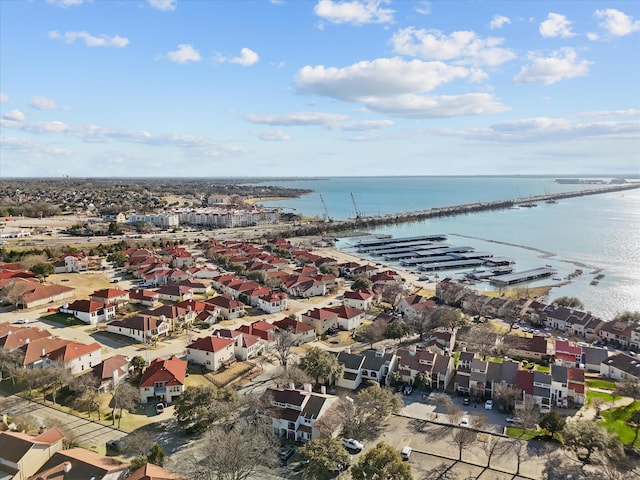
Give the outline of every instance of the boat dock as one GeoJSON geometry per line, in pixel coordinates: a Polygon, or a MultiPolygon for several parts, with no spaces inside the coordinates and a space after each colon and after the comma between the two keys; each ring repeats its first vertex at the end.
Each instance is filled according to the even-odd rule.
{"type": "Polygon", "coordinates": [[[367,251],[374,250],[377,248],[383,248],[396,247],[398,248],[415,245],[421,242],[427,242],[427,243],[446,240],[447,236],[443,234],[436,234],[432,235],[424,235],[411,237],[397,238],[384,238],[364,239],[356,244],[356,248],[360,251],[367,251]]]}
{"type": "Polygon", "coordinates": [[[419,269],[422,271],[434,271],[452,269],[462,269],[475,267],[483,265],[483,260],[479,259],[467,259],[465,260],[453,260],[439,261],[428,263],[424,263],[419,265],[419,269]]]}
{"type": "Polygon", "coordinates": [[[555,269],[548,267],[541,267],[525,271],[502,275],[497,276],[490,279],[491,283],[499,287],[502,287],[548,277],[556,273],[555,269]]]}

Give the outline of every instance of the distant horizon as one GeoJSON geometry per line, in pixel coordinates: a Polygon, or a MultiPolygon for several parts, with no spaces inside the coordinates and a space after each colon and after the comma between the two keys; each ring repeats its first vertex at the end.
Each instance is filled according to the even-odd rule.
{"type": "Polygon", "coordinates": [[[72,174],[78,178],[142,178],[259,177],[395,176],[522,175],[610,175],[640,174],[640,63],[637,56],[640,33],[640,3],[623,0],[560,0],[552,2],[435,1],[423,0],[138,0],[132,1],[40,0],[36,1],[2,1],[0,29],[0,173],[7,178],[57,178],[72,174]]]}

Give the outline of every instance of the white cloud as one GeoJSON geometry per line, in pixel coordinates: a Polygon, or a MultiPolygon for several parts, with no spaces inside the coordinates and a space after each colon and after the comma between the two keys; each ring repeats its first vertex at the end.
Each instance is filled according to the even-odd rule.
{"type": "Polygon", "coordinates": [[[423,15],[430,15],[431,13],[431,3],[428,1],[422,1],[420,2],[419,2],[415,9],[416,13],[423,15]]]}
{"type": "Polygon", "coordinates": [[[552,53],[551,57],[539,57],[535,55],[531,56],[532,64],[522,68],[519,74],[513,78],[515,83],[543,83],[547,85],[553,84],[559,81],[588,75],[590,62],[586,60],[578,60],[576,50],[567,47],[552,53]]]}
{"type": "Polygon", "coordinates": [[[0,92],[0,104],[8,103],[9,101],[9,97],[5,94],[0,92]]]}
{"type": "Polygon", "coordinates": [[[189,44],[179,44],[177,50],[168,52],[166,56],[170,61],[178,63],[198,62],[202,59],[200,53],[189,44]]]}
{"type": "Polygon", "coordinates": [[[289,141],[290,137],[287,133],[280,129],[273,129],[271,130],[255,131],[251,132],[250,131],[251,135],[255,136],[261,140],[266,141],[289,141]]]}
{"type": "Polygon", "coordinates": [[[461,67],[451,66],[441,62],[425,62],[418,60],[407,61],[397,58],[382,58],[371,61],[363,61],[344,68],[317,66],[306,66],[299,70],[294,80],[295,86],[303,93],[323,95],[344,100],[359,101],[372,96],[390,96],[407,93],[430,91],[445,83],[468,77],[470,73],[468,69],[461,67]]]}
{"type": "Polygon", "coordinates": [[[69,155],[73,153],[71,150],[63,148],[44,145],[34,141],[22,138],[6,137],[2,137],[0,140],[0,148],[7,150],[29,152],[33,154],[40,153],[56,155],[69,155]]]}
{"type": "Polygon", "coordinates": [[[508,17],[501,15],[495,15],[491,21],[489,25],[489,28],[493,30],[496,29],[501,29],[504,25],[512,23],[511,22],[511,21],[508,17]]]}
{"type": "Polygon", "coordinates": [[[314,9],[314,13],[318,16],[334,24],[341,24],[346,23],[355,25],[359,25],[375,23],[392,23],[394,11],[386,8],[382,8],[382,4],[388,4],[390,0],[355,0],[347,1],[319,0],[314,9]]]}
{"type": "Polygon", "coordinates": [[[22,126],[21,129],[28,132],[33,133],[41,134],[60,133],[68,132],[72,130],[71,126],[63,122],[59,121],[49,121],[45,122],[41,122],[29,123],[22,126]]]}
{"type": "Polygon", "coordinates": [[[367,121],[340,122],[327,127],[332,130],[347,131],[365,131],[378,130],[390,127],[394,125],[394,122],[390,120],[371,120],[367,121]]]}
{"type": "Polygon", "coordinates": [[[247,48],[242,48],[240,52],[240,56],[229,60],[230,63],[238,64],[246,67],[254,64],[259,61],[259,55],[251,49],[247,48]]]}
{"type": "Polygon", "coordinates": [[[67,8],[71,6],[75,6],[83,4],[85,1],[89,2],[92,0],[46,0],[46,3],[59,7],[63,8],[67,8]]]}
{"type": "Polygon", "coordinates": [[[555,13],[549,13],[546,20],[540,24],[539,29],[540,34],[544,37],[561,37],[565,38],[573,36],[574,34],[571,30],[571,23],[564,15],[555,13]]]}
{"type": "Polygon", "coordinates": [[[391,41],[394,52],[404,55],[414,56],[427,59],[444,60],[459,60],[464,63],[479,65],[496,66],[516,58],[515,52],[500,46],[504,43],[504,39],[495,37],[479,38],[473,31],[456,31],[447,36],[442,31],[418,29],[409,27],[400,30],[393,35],[391,41]]]}
{"type": "Polygon", "coordinates": [[[589,112],[585,112],[579,115],[582,116],[595,117],[600,117],[623,116],[640,116],[640,109],[628,109],[626,110],[599,111],[589,112]]]}
{"type": "Polygon", "coordinates": [[[57,104],[54,100],[48,99],[44,97],[38,96],[33,96],[30,101],[29,104],[31,107],[39,110],[47,110],[64,109],[68,109],[68,108],[57,104]]]}
{"type": "Polygon", "coordinates": [[[538,117],[530,119],[524,119],[496,124],[490,127],[491,133],[487,135],[487,139],[493,138],[497,141],[510,141],[555,140],[572,140],[576,138],[599,137],[640,138],[640,122],[593,122],[581,123],[561,118],[538,117]]]}
{"type": "Polygon", "coordinates": [[[2,118],[11,122],[22,122],[24,121],[26,117],[25,117],[24,113],[17,109],[14,109],[2,115],[2,118]]]}
{"type": "Polygon", "coordinates": [[[165,11],[171,11],[175,10],[177,0],[147,0],[147,3],[152,7],[158,10],[165,11]]]}
{"type": "Polygon", "coordinates": [[[599,39],[600,38],[598,34],[593,32],[588,32],[587,35],[588,40],[593,41],[595,41],[599,39]]]}
{"type": "Polygon", "coordinates": [[[244,118],[251,123],[272,125],[279,126],[298,126],[321,125],[328,125],[347,120],[349,116],[342,114],[320,113],[314,112],[300,112],[300,113],[273,115],[267,115],[247,114],[244,118]]]}
{"type": "Polygon", "coordinates": [[[601,20],[600,26],[606,30],[612,35],[619,36],[624,36],[636,31],[640,30],[640,20],[636,20],[622,12],[616,9],[607,9],[603,10],[596,10],[594,14],[595,17],[601,20]]]}
{"type": "Polygon", "coordinates": [[[414,118],[437,118],[459,116],[478,115],[504,112],[510,109],[497,100],[493,95],[485,93],[470,93],[472,94],[431,96],[411,94],[401,95],[389,98],[371,98],[364,104],[371,110],[399,117],[414,118]]]}
{"type": "Polygon", "coordinates": [[[50,39],[59,40],[67,44],[71,44],[78,40],[84,41],[85,45],[88,47],[112,47],[121,48],[126,46],[130,43],[128,39],[117,35],[112,37],[103,34],[98,36],[95,36],[85,31],[69,32],[62,34],[56,31],[50,31],[48,35],[50,39]]]}

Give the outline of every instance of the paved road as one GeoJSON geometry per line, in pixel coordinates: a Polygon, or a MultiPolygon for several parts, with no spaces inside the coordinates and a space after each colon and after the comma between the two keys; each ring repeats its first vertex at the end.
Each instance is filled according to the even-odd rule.
{"type": "Polygon", "coordinates": [[[110,427],[99,424],[95,422],[68,414],[38,403],[29,401],[14,395],[7,397],[0,397],[0,413],[15,416],[26,414],[32,415],[41,423],[46,424],[46,419],[54,419],[59,421],[76,433],[79,443],[85,447],[104,447],[107,441],[124,438],[127,434],[110,427]]]}

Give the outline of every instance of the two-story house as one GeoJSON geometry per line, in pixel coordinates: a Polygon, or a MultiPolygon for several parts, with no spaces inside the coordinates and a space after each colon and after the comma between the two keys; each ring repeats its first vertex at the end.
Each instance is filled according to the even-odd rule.
{"type": "Polygon", "coordinates": [[[159,358],[154,359],[144,372],[140,384],[140,395],[142,403],[150,403],[165,402],[171,404],[184,392],[187,363],[188,362],[173,356],[167,360],[159,358]]]}
{"type": "Polygon", "coordinates": [[[116,334],[126,336],[142,343],[150,343],[166,336],[169,331],[169,323],[164,316],[152,317],[148,316],[136,315],[136,316],[125,318],[121,320],[116,320],[107,324],[107,331],[116,334]]]}
{"type": "Polygon", "coordinates": [[[192,363],[200,365],[211,371],[218,371],[222,366],[227,365],[235,361],[235,350],[234,346],[235,342],[233,338],[226,338],[218,336],[208,336],[196,340],[187,346],[187,360],[192,363]]]}
{"type": "Polygon", "coordinates": [[[96,301],[88,300],[76,300],[70,304],[66,304],[59,308],[59,312],[72,315],[76,318],[90,325],[96,324],[100,322],[105,322],[116,318],[116,306],[96,301]]]}

